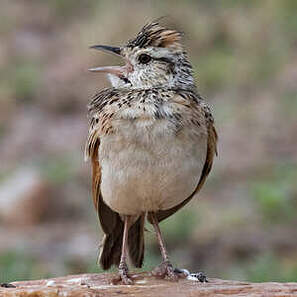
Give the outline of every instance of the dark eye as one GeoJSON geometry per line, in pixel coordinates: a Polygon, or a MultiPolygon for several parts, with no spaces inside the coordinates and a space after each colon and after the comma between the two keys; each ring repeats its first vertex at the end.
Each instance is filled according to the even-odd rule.
{"type": "Polygon", "coordinates": [[[151,61],[151,56],[150,56],[146,54],[141,54],[138,59],[140,63],[145,64],[146,64],[151,61]]]}

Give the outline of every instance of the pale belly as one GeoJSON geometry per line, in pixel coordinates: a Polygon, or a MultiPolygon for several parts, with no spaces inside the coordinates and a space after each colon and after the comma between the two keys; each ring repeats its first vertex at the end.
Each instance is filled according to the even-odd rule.
{"type": "Polygon", "coordinates": [[[196,134],[194,135],[189,132],[179,132],[178,136],[168,128],[168,123],[160,121],[156,123],[149,122],[121,124],[121,129],[115,134],[102,137],[100,142],[99,159],[101,167],[101,191],[103,199],[108,206],[115,211],[121,214],[128,215],[136,215],[143,212],[163,210],[168,209],[177,205],[190,196],[197,187],[205,161],[207,148],[207,138],[206,133],[196,134]]]}

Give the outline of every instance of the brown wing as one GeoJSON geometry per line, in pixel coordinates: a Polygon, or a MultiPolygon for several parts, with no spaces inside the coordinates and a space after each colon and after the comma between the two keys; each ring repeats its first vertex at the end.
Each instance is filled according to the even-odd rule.
{"type": "Polygon", "coordinates": [[[99,220],[103,230],[104,234],[103,240],[101,245],[101,249],[98,261],[101,265],[104,270],[109,269],[113,264],[118,265],[120,260],[121,251],[121,247],[123,228],[123,223],[118,213],[115,212],[104,203],[101,193],[100,189],[101,179],[101,170],[99,162],[98,154],[99,152],[100,140],[98,136],[96,136],[96,130],[91,130],[89,136],[86,148],[86,152],[87,156],[91,158],[92,170],[92,194],[93,202],[98,214],[99,220]]]}
{"type": "Polygon", "coordinates": [[[114,90],[112,89],[104,89],[95,95],[89,105],[88,105],[90,121],[90,126],[89,133],[85,149],[85,160],[91,159],[92,169],[92,196],[94,205],[98,213],[98,216],[103,230],[105,234],[111,234],[121,220],[118,214],[110,209],[103,201],[100,189],[101,183],[101,168],[99,162],[100,135],[105,135],[112,132],[110,126],[110,122],[106,120],[107,114],[105,107],[111,100],[116,101],[117,97],[114,90]]]}
{"type": "Polygon", "coordinates": [[[99,162],[98,154],[100,142],[99,136],[95,138],[97,139],[92,139],[92,141],[87,143],[92,147],[90,151],[91,155],[90,154],[91,159],[92,169],[92,196],[94,205],[98,213],[99,219],[104,233],[108,234],[113,232],[119,220],[121,220],[118,214],[110,209],[103,201],[100,189],[101,177],[101,170],[99,162]]]}
{"type": "Polygon", "coordinates": [[[173,214],[189,202],[193,197],[199,191],[203,185],[212,167],[214,155],[217,154],[217,134],[215,128],[212,123],[209,123],[208,131],[207,152],[206,159],[202,172],[200,179],[196,188],[194,191],[188,198],[178,205],[170,209],[166,210],[158,211],[156,214],[157,218],[159,222],[167,218],[173,214]]]}

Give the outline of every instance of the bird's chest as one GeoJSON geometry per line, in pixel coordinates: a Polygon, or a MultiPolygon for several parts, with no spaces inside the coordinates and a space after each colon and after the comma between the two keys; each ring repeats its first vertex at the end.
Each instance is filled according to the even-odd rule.
{"type": "Polygon", "coordinates": [[[136,214],[145,211],[154,211],[171,208],[186,199],[194,190],[199,180],[206,156],[206,136],[202,133],[193,137],[190,129],[183,128],[177,132],[175,123],[166,119],[140,118],[136,119],[117,119],[113,122],[114,134],[101,137],[101,141],[99,155],[102,175],[101,188],[103,199],[114,210],[123,214],[136,214]]]}

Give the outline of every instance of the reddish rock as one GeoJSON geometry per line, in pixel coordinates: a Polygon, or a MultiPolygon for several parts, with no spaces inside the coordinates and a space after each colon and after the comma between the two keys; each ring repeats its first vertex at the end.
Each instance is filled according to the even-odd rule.
{"type": "Polygon", "coordinates": [[[77,297],[81,296],[86,297],[110,297],[122,295],[140,297],[162,296],[166,297],[185,296],[206,297],[204,296],[217,297],[229,296],[254,297],[266,296],[269,297],[292,296],[297,296],[297,283],[278,283],[274,282],[264,283],[253,283],[227,280],[213,279],[209,279],[209,283],[200,283],[195,281],[185,280],[179,280],[179,282],[172,282],[164,280],[157,280],[146,273],[134,274],[135,284],[127,286],[123,285],[112,285],[111,281],[115,274],[90,274],[72,275],[56,278],[31,281],[24,281],[11,283],[16,288],[0,288],[0,297],[56,297],[60,296],[67,297],[77,297]]]}

